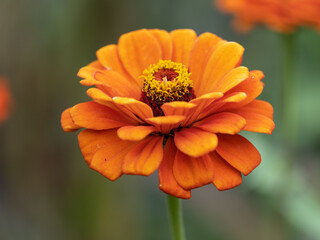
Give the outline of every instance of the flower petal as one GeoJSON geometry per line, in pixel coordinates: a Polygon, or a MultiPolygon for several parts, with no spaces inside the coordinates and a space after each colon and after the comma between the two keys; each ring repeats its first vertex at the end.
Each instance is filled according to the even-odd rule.
{"type": "Polygon", "coordinates": [[[203,74],[207,64],[210,57],[217,47],[219,43],[224,42],[221,38],[211,33],[202,33],[197,39],[191,51],[189,67],[190,67],[190,72],[192,73],[191,77],[193,82],[193,86],[196,96],[200,96],[198,93],[198,89],[201,84],[203,74]]]}
{"type": "Polygon", "coordinates": [[[271,134],[275,127],[273,120],[261,114],[255,113],[256,112],[251,112],[251,109],[247,109],[241,108],[238,111],[232,111],[241,116],[246,120],[246,125],[243,130],[257,132],[262,133],[266,133],[271,134]]]}
{"type": "Polygon", "coordinates": [[[122,173],[122,162],[124,157],[127,153],[135,144],[135,142],[123,141],[117,137],[117,134],[115,129],[111,130],[98,131],[90,130],[84,130],[78,135],[79,145],[84,158],[89,166],[91,168],[97,171],[112,181],[118,178],[122,173]]]}
{"type": "Polygon", "coordinates": [[[180,186],[187,190],[203,186],[204,185],[212,183],[214,174],[213,164],[210,158],[207,154],[201,157],[194,158],[183,153],[179,151],[177,151],[173,166],[173,173],[176,180],[180,186]]]}
{"type": "Polygon", "coordinates": [[[75,124],[71,117],[70,110],[72,108],[67,108],[69,109],[64,110],[61,116],[61,125],[64,131],[67,132],[72,132],[77,130],[81,128],[81,127],[75,124]]]}
{"type": "Polygon", "coordinates": [[[244,51],[243,47],[237,43],[233,42],[226,42],[225,44],[220,44],[211,56],[205,69],[203,77],[201,84],[198,88],[197,94],[200,96],[203,94],[208,93],[213,91],[214,87],[221,78],[235,67],[236,67],[241,58],[244,51]]]}
{"type": "Polygon", "coordinates": [[[179,131],[175,131],[174,140],[175,143],[178,149],[184,153],[190,156],[195,157],[199,157],[209,152],[214,150],[217,146],[218,142],[218,140],[217,136],[213,133],[207,132],[195,127],[191,128],[184,128],[179,131]]]}
{"type": "Polygon", "coordinates": [[[124,108],[136,116],[143,120],[147,118],[153,117],[153,113],[151,108],[146,104],[142,102],[132,98],[118,97],[116,97],[112,99],[117,105],[124,108]]]}
{"type": "Polygon", "coordinates": [[[190,115],[190,110],[196,107],[197,105],[194,104],[189,102],[175,101],[176,102],[172,102],[164,103],[161,107],[165,115],[165,116],[176,115],[180,115],[187,116],[189,113],[190,115]]]}
{"type": "Polygon", "coordinates": [[[94,76],[95,79],[105,84],[106,85],[111,87],[119,92],[118,96],[129,97],[137,99],[139,99],[141,95],[141,90],[137,85],[132,83],[116,71],[108,70],[110,71],[100,71],[95,73],[94,76]]]}
{"type": "Polygon", "coordinates": [[[261,158],[260,154],[256,148],[245,138],[239,135],[231,135],[219,134],[218,136],[219,142],[218,146],[216,150],[219,155],[224,159],[232,166],[241,172],[245,175],[247,175],[255,168],[260,164],[261,158]]]}
{"type": "Polygon", "coordinates": [[[217,92],[211,92],[213,93],[208,93],[201,96],[197,98],[190,101],[190,103],[196,104],[197,105],[196,108],[192,109],[189,114],[187,118],[183,124],[181,125],[186,126],[188,126],[192,124],[194,122],[199,119],[199,116],[201,116],[206,108],[216,100],[223,97],[223,93],[217,92]]]}
{"type": "Polygon", "coordinates": [[[172,47],[173,49],[171,38],[168,32],[164,30],[154,29],[148,31],[157,39],[162,51],[162,55],[161,59],[164,60],[170,60],[172,56],[172,47]]]}
{"type": "Polygon", "coordinates": [[[214,174],[213,183],[219,191],[220,190],[227,190],[235,187],[241,184],[242,182],[242,177],[240,172],[234,168],[223,159],[222,159],[220,155],[215,152],[217,151],[212,151],[214,152],[209,153],[209,155],[213,163],[214,174]]]}
{"type": "Polygon", "coordinates": [[[159,188],[166,193],[176,197],[187,199],[191,198],[191,192],[184,189],[178,184],[173,174],[173,165],[177,150],[175,146],[172,137],[168,138],[168,139],[164,148],[164,155],[163,159],[159,168],[159,188]]]}
{"type": "Polygon", "coordinates": [[[143,79],[139,78],[145,69],[148,68],[150,64],[156,64],[161,58],[161,49],[159,44],[157,40],[150,32],[145,29],[142,29],[125,34],[120,37],[118,44],[118,51],[122,62],[126,69],[129,73],[138,83],[142,89],[143,79]]]}
{"type": "Polygon", "coordinates": [[[246,120],[242,117],[236,114],[227,112],[221,112],[223,113],[218,113],[204,119],[194,124],[196,127],[209,132],[216,133],[235,134],[239,132],[244,128],[246,124],[246,120]]]}
{"type": "Polygon", "coordinates": [[[126,78],[131,82],[137,84],[137,83],[128,73],[124,67],[120,59],[117,45],[113,44],[105,46],[99,49],[96,54],[99,61],[107,70],[112,70],[117,72],[126,78]]]}
{"type": "Polygon", "coordinates": [[[146,122],[155,126],[161,133],[166,134],[170,132],[171,130],[176,128],[180,125],[182,121],[184,121],[186,117],[184,116],[177,115],[174,115],[170,116],[162,116],[145,119],[146,122]]]}
{"type": "Polygon", "coordinates": [[[86,102],[78,104],[71,108],[70,112],[73,120],[76,125],[86,128],[95,130],[99,130],[110,129],[128,125],[135,125],[136,123],[122,114],[106,106],[93,102],[86,102]]]}
{"type": "Polygon", "coordinates": [[[235,111],[239,111],[244,110],[247,112],[250,112],[263,115],[271,119],[273,119],[273,115],[274,111],[272,105],[265,101],[256,99],[254,100],[248,104],[240,108],[235,110],[235,111]]]}
{"type": "Polygon", "coordinates": [[[163,137],[157,136],[150,136],[141,142],[132,149],[126,156],[123,163],[122,169],[125,174],[143,175],[146,176],[150,175],[157,170],[162,160],[163,156],[163,137]]]}
{"type": "Polygon", "coordinates": [[[151,126],[125,126],[120,128],[119,128],[117,132],[118,133],[118,137],[123,140],[135,141],[139,141],[143,139],[151,133],[154,132],[158,131],[157,130],[155,127],[151,126]]]}
{"type": "Polygon", "coordinates": [[[224,111],[226,110],[238,108],[242,106],[246,105],[251,102],[260,95],[262,91],[264,86],[263,82],[261,82],[261,80],[264,76],[262,72],[260,71],[251,71],[250,74],[249,78],[239,84],[235,87],[231,89],[228,93],[242,92],[246,94],[246,99],[242,101],[231,103],[225,104],[221,109],[220,107],[219,111],[224,111]]]}
{"type": "Polygon", "coordinates": [[[192,30],[188,29],[181,29],[170,32],[170,34],[173,44],[173,46],[172,61],[180,63],[187,67],[189,66],[189,62],[190,54],[192,48],[197,37],[196,33],[192,30]]]}
{"type": "Polygon", "coordinates": [[[216,101],[213,102],[209,105],[203,110],[202,111],[197,119],[202,119],[216,112],[221,112],[225,111],[224,108],[225,105],[242,102],[243,101],[247,98],[247,95],[243,92],[231,92],[233,93],[228,93],[216,101]]]}
{"type": "Polygon", "coordinates": [[[249,77],[249,72],[248,68],[244,67],[238,67],[233,69],[220,79],[213,88],[213,91],[217,92],[221,92],[225,93],[226,92],[237,85],[245,80],[249,77]]]}

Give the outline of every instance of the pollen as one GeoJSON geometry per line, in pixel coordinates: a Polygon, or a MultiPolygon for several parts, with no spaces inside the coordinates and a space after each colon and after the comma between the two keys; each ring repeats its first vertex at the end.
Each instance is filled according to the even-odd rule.
{"type": "Polygon", "coordinates": [[[156,64],[150,65],[148,69],[144,70],[142,77],[144,81],[141,98],[141,101],[145,102],[151,107],[153,111],[155,116],[160,116],[164,114],[161,108],[162,105],[167,102],[178,101],[185,101],[187,102],[194,98],[195,98],[194,92],[192,86],[192,82],[190,78],[191,73],[189,73],[187,68],[183,64],[170,61],[171,60],[161,60],[156,64]]]}

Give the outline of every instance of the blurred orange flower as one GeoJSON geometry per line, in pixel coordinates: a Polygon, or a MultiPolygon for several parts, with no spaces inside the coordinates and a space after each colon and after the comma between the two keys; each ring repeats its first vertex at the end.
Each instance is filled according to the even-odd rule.
{"type": "Polygon", "coordinates": [[[10,93],[5,79],[0,77],[0,123],[4,121],[8,117],[9,113],[10,96],[10,93]]]}
{"type": "Polygon", "coordinates": [[[97,86],[86,91],[93,101],[78,104],[64,111],[61,118],[62,127],[66,132],[86,128],[78,136],[81,151],[89,167],[97,171],[110,180],[115,180],[123,174],[130,174],[147,176],[159,169],[159,186],[162,191],[180,198],[191,198],[190,190],[204,185],[212,183],[220,190],[230,189],[242,183],[241,173],[248,175],[261,161],[260,154],[252,144],[238,133],[243,130],[265,133],[270,133],[274,130],[273,109],[269,103],[255,99],[263,91],[263,73],[259,71],[250,71],[245,67],[240,66],[244,48],[236,42],[228,42],[210,33],[204,33],[198,37],[194,31],[186,29],[169,32],[156,29],[150,30],[142,29],[122,35],[117,45],[107,45],[96,52],[98,60],[81,69],[77,75],[85,79],[80,82],[86,86],[97,86]]]}
{"type": "Polygon", "coordinates": [[[294,31],[297,27],[306,26],[314,27],[320,29],[320,0],[216,0],[218,7],[223,11],[235,15],[234,25],[238,31],[247,31],[257,24],[264,24],[274,30],[287,33],[294,31]]]}

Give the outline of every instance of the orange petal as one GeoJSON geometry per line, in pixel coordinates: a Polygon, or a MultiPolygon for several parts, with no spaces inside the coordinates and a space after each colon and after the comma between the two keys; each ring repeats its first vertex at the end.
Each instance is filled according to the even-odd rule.
{"type": "Polygon", "coordinates": [[[214,87],[221,78],[235,67],[241,58],[244,51],[243,47],[237,43],[233,42],[227,42],[219,45],[210,58],[204,72],[203,78],[199,87],[197,94],[200,96],[203,94],[208,93],[213,91],[214,87]]]}
{"type": "Polygon", "coordinates": [[[88,102],[82,103],[76,105],[70,110],[71,116],[75,124],[82,127],[90,129],[99,130],[110,129],[120,127],[122,126],[136,124],[133,120],[131,121],[122,114],[106,106],[93,102],[88,102]]]}
{"type": "Polygon", "coordinates": [[[211,33],[202,33],[197,39],[191,51],[189,67],[190,67],[191,77],[191,78],[193,82],[193,86],[196,96],[201,96],[198,94],[198,90],[202,80],[203,74],[204,71],[210,56],[211,56],[212,52],[217,48],[218,44],[222,42],[222,39],[215,35],[211,33]]]}
{"type": "Polygon", "coordinates": [[[237,85],[242,82],[249,77],[249,72],[248,68],[244,67],[238,67],[233,69],[229,72],[217,82],[213,89],[213,91],[217,92],[221,92],[225,93],[226,92],[237,85]]]}
{"type": "Polygon", "coordinates": [[[61,116],[61,123],[62,129],[66,132],[72,132],[77,130],[81,128],[81,127],[75,124],[74,123],[71,117],[70,110],[72,108],[67,108],[69,109],[64,110],[61,116]]]}
{"type": "Polygon", "coordinates": [[[105,69],[105,67],[97,60],[94,61],[87,65],[98,69],[105,69]]]}
{"type": "Polygon", "coordinates": [[[213,93],[208,93],[201,96],[197,98],[190,101],[190,103],[196,104],[198,106],[195,108],[191,110],[193,111],[190,111],[189,115],[183,124],[183,126],[188,126],[192,124],[194,122],[199,119],[199,115],[200,117],[203,113],[204,109],[205,109],[216,100],[223,97],[223,93],[217,92],[211,92],[213,93]]]}
{"type": "Polygon", "coordinates": [[[182,121],[184,121],[186,117],[184,116],[177,115],[174,115],[170,116],[162,116],[145,119],[146,122],[155,126],[161,133],[166,134],[170,132],[171,130],[176,128],[180,125],[182,121]]]}
{"type": "Polygon", "coordinates": [[[105,84],[106,85],[111,87],[119,92],[118,96],[129,97],[137,99],[139,99],[141,95],[141,89],[135,84],[133,84],[120,74],[115,71],[110,70],[108,71],[100,71],[95,73],[94,78],[99,81],[105,84]]]}
{"type": "Polygon", "coordinates": [[[263,89],[264,84],[260,81],[264,76],[262,72],[260,71],[251,71],[250,74],[249,78],[244,81],[236,86],[236,87],[232,88],[228,93],[240,92],[244,92],[247,96],[245,100],[240,102],[230,103],[224,105],[219,111],[229,110],[230,109],[234,109],[245,105],[251,102],[260,95],[263,89]]]}
{"type": "Polygon", "coordinates": [[[122,172],[122,164],[124,157],[128,152],[135,144],[135,142],[123,141],[117,137],[116,130],[111,130],[98,131],[90,130],[84,130],[78,135],[79,145],[84,158],[89,166],[91,168],[97,171],[110,180],[114,180],[121,176],[122,172]]]}
{"type": "Polygon", "coordinates": [[[168,32],[164,30],[154,29],[148,31],[157,39],[162,51],[162,55],[161,59],[164,60],[170,60],[172,56],[172,47],[173,49],[171,38],[168,32]]]}
{"type": "Polygon", "coordinates": [[[143,139],[151,133],[154,132],[158,131],[157,130],[155,127],[151,126],[125,126],[120,128],[119,128],[117,132],[118,133],[118,137],[123,140],[135,141],[139,141],[143,139]]]}
{"type": "Polygon", "coordinates": [[[213,133],[207,132],[195,127],[191,128],[184,128],[179,131],[176,131],[174,137],[174,141],[178,149],[184,153],[190,156],[195,157],[199,157],[209,152],[214,150],[217,146],[218,142],[218,140],[217,136],[213,133]]]}
{"type": "Polygon", "coordinates": [[[177,150],[175,146],[172,137],[168,138],[168,139],[164,148],[164,155],[163,159],[159,168],[159,188],[166,193],[179,198],[189,199],[191,196],[191,192],[189,191],[184,190],[177,182],[173,174],[173,166],[176,153],[177,150]]]}
{"type": "Polygon", "coordinates": [[[95,73],[98,71],[99,71],[99,69],[95,67],[91,66],[87,66],[80,68],[77,75],[82,78],[89,79],[93,78],[95,73]]]}
{"type": "Polygon", "coordinates": [[[100,81],[93,79],[83,79],[85,80],[81,80],[80,83],[85,86],[93,86],[93,85],[100,89],[105,93],[110,96],[121,96],[122,94],[116,89],[100,81]]]}
{"type": "Polygon", "coordinates": [[[153,113],[151,108],[146,104],[142,102],[132,98],[118,97],[114,97],[113,100],[116,104],[124,108],[136,116],[143,120],[147,118],[153,117],[153,113]]]}
{"type": "Polygon", "coordinates": [[[186,155],[179,151],[177,151],[173,166],[173,173],[176,180],[180,186],[187,190],[203,186],[203,185],[210,184],[213,180],[214,173],[213,164],[210,158],[207,154],[201,157],[194,158],[190,156],[186,155]]]}
{"type": "Polygon", "coordinates": [[[113,45],[108,45],[99,49],[97,52],[97,57],[100,62],[105,68],[109,70],[113,70],[119,73],[125,77],[131,82],[136,84],[137,83],[128,73],[125,69],[120,59],[117,45],[111,44],[113,45]]]}
{"type": "Polygon", "coordinates": [[[246,120],[242,117],[236,114],[227,112],[221,112],[223,113],[218,113],[204,119],[194,124],[194,126],[195,126],[203,130],[215,133],[235,134],[239,132],[244,128],[246,124],[246,120]]]}
{"type": "Polygon", "coordinates": [[[239,135],[231,135],[219,134],[218,136],[219,142],[218,146],[216,150],[219,155],[224,159],[232,166],[241,172],[245,175],[247,175],[255,168],[259,165],[261,161],[261,157],[258,151],[248,140],[243,137],[239,135]]]}
{"type": "Polygon", "coordinates": [[[240,108],[235,110],[235,111],[239,111],[243,110],[247,112],[250,112],[263,115],[271,119],[273,119],[273,115],[274,111],[272,105],[265,101],[256,99],[254,100],[248,104],[240,108]]]}
{"type": "Polygon", "coordinates": [[[161,107],[165,115],[165,116],[174,115],[178,115],[187,116],[189,113],[190,115],[190,110],[196,107],[197,105],[194,104],[189,102],[175,101],[176,102],[172,102],[164,103],[161,107]]]}
{"type": "Polygon", "coordinates": [[[114,108],[113,100],[112,98],[100,89],[95,88],[91,88],[87,90],[87,95],[91,98],[96,102],[109,107],[114,108]],[[111,107],[112,105],[113,107],[111,107]]]}
{"type": "Polygon", "coordinates": [[[226,95],[216,101],[213,102],[202,111],[198,118],[198,119],[202,119],[216,112],[221,112],[225,110],[224,107],[225,105],[237,103],[245,101],[245,100],[247,97],[247,95],[245,93],[241,92],[234,92],[232,93],[226,93],[226,95]]]}
{"type": "Polygon", "coordinates": [[[187,67],[189,66],[189,62],[190,54],[192,48],[197,37],[196,33],[192,30],[188,29],[178,29],[180,30],[175,30],[171,32],[170,31],[171,40],[172,38],[173,48],[172,61],[181,63],[185,66],[187,67]]]}
{"type": "Polygon", "coordinates": [[[240,172],[234,168],[223,159],[222,159],[220,155],[214,151],[209,154],[209,155],[213,163],[214,174],[213,183],[219,191],[220,190],[227,190],[235,187],[241,184],[242,182],[242,177],[240,172]]]}
{"type": "Polygon", "coordinates": [[[124,173],[127,174],[142,175],[146,176],[150,175],[157,170],[162,160],[163,156],[163,137],[157,136],[151,136],[141,142],[132,149],[126,156],[124,160],[122,168],[124,173]]]}
{"type": "Polygon", "coordinates": [[[248,111],[245,109],[240,108],[238,111],[232,111],[241,116],[246,120],[246,125],[243,130],[257,132],[262,133],[266,133],[271,134],[275,127],[273,120],[263,115],[248,111]]]}
{"type": "Polygon", "coordinates": [[[151,33],[144,29],[142,29],[125,34],[120,37],[118,45],[118,49],[121,60],[126,69],[129,73],[138,83],[141,89],[142,87],[143,81],[140,77],[145,69],[149,67],[150,64],[156,64],[161,58],[161,49],[159,44],[157,40],[151,33]]]}

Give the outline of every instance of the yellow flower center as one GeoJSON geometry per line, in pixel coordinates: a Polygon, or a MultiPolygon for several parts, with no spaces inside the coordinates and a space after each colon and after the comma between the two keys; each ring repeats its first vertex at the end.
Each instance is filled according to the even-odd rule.
{"type": "Polygon", "coordinates": [[[192,82],[190,78],[191,73],[189,73],[187,68],[183,64],[170,61],[171,60],[161,60],[156,64],[150,65],[148,69],[144,70],[142,77],[144,79],[144,83],[142,91],[141,100],[149,105],[153,110],[155,116],[160,116],[164,114],[161,108],[162,104],[167,102],[178,101],[189,101],[195,97],[192,87],[192,82]]]}

